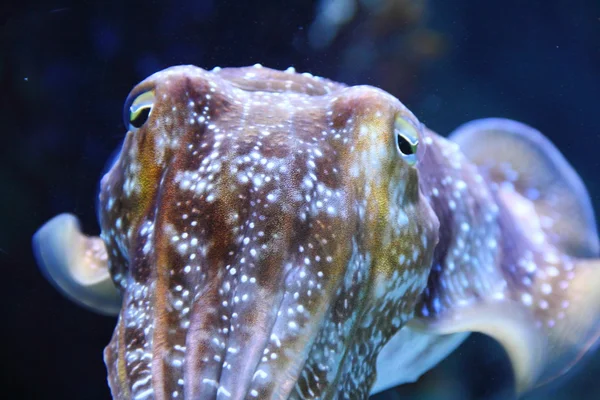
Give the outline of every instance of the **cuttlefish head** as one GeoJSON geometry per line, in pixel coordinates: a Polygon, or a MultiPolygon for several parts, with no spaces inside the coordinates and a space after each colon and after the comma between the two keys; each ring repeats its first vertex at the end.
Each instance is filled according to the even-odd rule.
{"type": "MultiPolygon", "coordinates": [[[[421,123],[396,99],[374,87],[346,87],[320,78],[258,67],[207,71],[185,65],[154,74],[133,89],[124,108],[128,130],[120,155],[102,180],[99,205],[102,242],[106,267],[122,299],[117,326],[105,356],[113,398],[241,399],[246,398],[328,397],[340,393],[366,396],[375,377],[375,361],[382,346],[409,319],[426,282],[438,233],[438,220],[420,192],[417,169],[421,123]]],[[[71,221],[65,240],[80,240],[78,257],[43,256],[61,245],[47,244],[42,227],[37,239],[41,263],[53,277],[61,274],[53,264],[60,264],[63,276],[87,263],[101,269],[103,265],[71,221]]],[[[59,287],[88,306],[104,311],[112,309],[101,299],[70,291],[87,285],[74,279],[59,287]]],[[[55,221],[54,234],[67,224],[55,221]]],[[[114,303],[114,293],[104,297],[114,303]]]]}

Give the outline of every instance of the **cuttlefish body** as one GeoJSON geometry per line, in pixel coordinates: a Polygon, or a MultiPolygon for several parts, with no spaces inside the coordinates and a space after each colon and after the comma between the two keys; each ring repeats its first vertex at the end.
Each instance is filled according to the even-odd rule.
{"type": "Polygon", "coordinates": [[[371,393],[414,380],[448,354],[473,330],[491,335],[505,347],[513,365],[518,393],[563,373],[594,343],[600,323],[600,272],[598,235],[588,195],[579,177],[549,141],[533,129],[514,121],[494,119],[476,121],[458,128],[448,141],[427,129],[397,99],[373,86],[350,87],[290,70],[282,72],[260,67],[205,70],[190,66],[173,67],[150,76],[132,91],[124,108],[128,131],[119,156],[102,180],[99,203],[100,237],[84,237],[74,216],[63,214],[51,220],[36,233],[33,244],[42,270],[69,298],[104,314],[118,314],[118,323],[104,355],[114,399],[303,399],[366,398],[371,393]]]}

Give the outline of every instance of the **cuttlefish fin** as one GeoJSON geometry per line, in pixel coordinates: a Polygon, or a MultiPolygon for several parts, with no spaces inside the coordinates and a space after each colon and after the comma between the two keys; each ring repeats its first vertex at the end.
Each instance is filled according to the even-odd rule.
{"type": "MultiPolygon", "coordinates": [[[[451,310],[434,319],[424,318],[415,318],[408,326],[416,332],[420,331],[424,334],[448,335],[465,332],[477,332],[485,334],[497,340],[504,348],[510,360],[513,369],[517,393],[521,393],[549,382],[568,372],[585,354],[595,349],[600,335],[600,260],[578,260],[573,267],[575,275],[568,283],[568,287],[548,307],[547,311],[552,317],[542,316],[530,307],[525,306],[519,301],[506,299],[498,300],[490,299],[451,310]]],[[[539,304],[540,297],[531,295],[533,305],[539,304]]]]}
{"type": "MultiPolygon", "coordinates": [[[[487,119],[472,122],[458,128],[451,136],[469,160],[478,167],[478,172],[490,183],[499,206],[498,224],[503,227],[494,265],[481,265],[482,271],[488,271],[489,283],[471,282],[466,290],[456,285],[443,272],[433,284],[437,298],[426,300],[432,304],[452,299],[440,313],[422,313],[411,324],[427,333],[448,334],[467,331],[484,333],[498,340],[506,350],[512,364],[518,394],[566,373],[595,343],[600,331],[600,266],[597,228],[588,194],[578,175],[553,145],[537,131],[518,122],[501,119],[487,119]]],[[[456,270],[462,270],[466,280],[473,280],[465,265],[456,265],[456,270]]]]}
{"type": "Polygon", "coordinates": [[[597,227],[589,195],[579,175],[551,142],[536,129],[516,121],[497,118],[488,118],[469,122],[459,127],[450,135],[450,139],[457,143],[468,159],[479,167],[480,172],[490,180],[507,189],[511,189],[533,204],[541,222],[541,226],[550,243],[566,254],[577,257],[597,257],[600,250],[597,227]]]}
{"type": "Polygon", "coordinates": [[[484,302],[456,308],[435,319],[426,319],[416,318],[410,322],[410,327],[417,332],[433,333],[447,337],[454,337],[456,333],[471,332],[477,332],[490,336],[499,342],[505,350],[511,362],[515,378],[516,392],[521,392],[533,387],[547,358],[548,345],[546,337],[538,331],[533,322],[533,314],[515,302],[490,300],[484,302]]]}
{"type": "MultiPolygon", "coordinates": [[[[537,310],[536,321],[546,337],[547,353],[544,365],[540,368],[537,382],[542,383],[566,372],[595,342],[600,332],[600,260],[596,259],[600,250],[597,227],[589,195],[579,175],[551,142],[537,130],[522,123],[505,119],[484,119],[470,122],[460,127],[451,135],[451,139],[458,143],[465,155],[478,166],[482,174],[498,185],[499,198],[511,212],[516,224],[543,257],[536,259],[536,270],[529,292],[520,294],[528,300],[531,295],[533,305],[539,300],[543,309],[537,310]]],[[[513,293],[523,291],[514,287],[513,293]]]]}
{"type": "Polygon", "coordinates": [[[60,214],[43,225],[33,236],[33,247],[39,267],[49,281],[71,300],[101,314],[108,315],[117,315],[121,305],[121,297],[110,276],[108,268],[108,259],[105,245],[100,237],[90,237],[82,234],[79,223],[76,217],[70,214],[60,214]]]}
{"type": "Polygon", "coordinates": [[[550,355],[550,361],[538,380],[540,384],[548,382],[565,373],[570,369],[588,352],[595,350],[600,334],[600,259],[579,259],[574,262],[572,271],[574,276],[568,282],[568,287],[561,296],[561,307],[564,316],[561,320],[557,321],[553,329],[547,329],[551,351],[550,355]]]}
{"type": "Polygon", "coordinates": [[[415,324],[411,321],[397,332],[384,346],[377,357],[377,376],[370,393],[374,394],[403,384],[415,382],[427,371],[437,364],[460,345],[469,334],[468,330],[459,333],[445,335],[434,332],[429,332],[417,323],[415,324]]]}

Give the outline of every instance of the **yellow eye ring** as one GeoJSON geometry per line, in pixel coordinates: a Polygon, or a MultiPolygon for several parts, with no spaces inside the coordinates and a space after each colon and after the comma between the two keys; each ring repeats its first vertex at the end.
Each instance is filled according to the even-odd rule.
{"type": "Polygon", "coordinates": [[[135,130],[143,126],[150,116],[153,108],[155,97],[155,90],[148,90],[138,95],[131,100],[126,102],[124,113],[124,124],[131,130],[135,130]]]}
{"type": "Polygon", "coordinates": [[[417,161],[416,155],[418,146],[419,138],[417,131],[413,125],[401,116],[396,118],[394,126],[394,132],[397,149],[399,153],[410,166],[415,165],[417,161]]]}

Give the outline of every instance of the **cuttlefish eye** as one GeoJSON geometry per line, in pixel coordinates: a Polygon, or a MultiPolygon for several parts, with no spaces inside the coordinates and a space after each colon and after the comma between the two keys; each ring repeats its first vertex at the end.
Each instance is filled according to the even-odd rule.
{"type": "Polygon", "coordinates": [[[131,130],[135,130],[141,127],[148,119],[151,114],[153,108],[155,96],[155,90],[149,90],[135,96],[132,96],[126,101],[124,109],[124,124],[131,130]]]}
{"type": "Polygon", "coordinates": [[[400,116],[396,118],[394,126],[394,134],[396,138],[396,146],[399,153],[409,165],[414,165],[417,160],[416,155],[419,137],[416,129],[412,124],[402,117],[400,116]]]}

